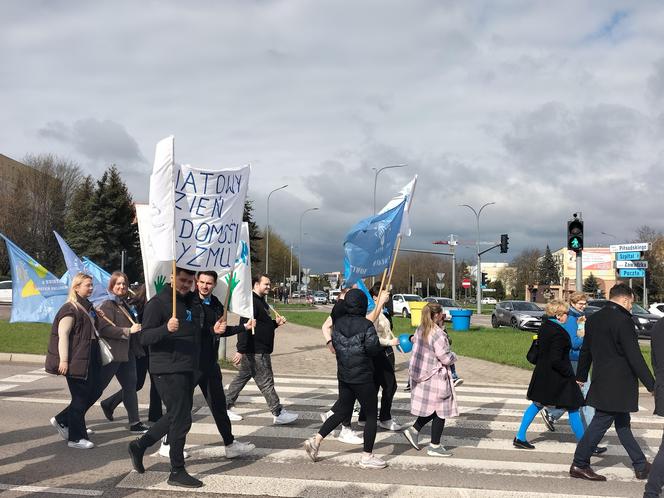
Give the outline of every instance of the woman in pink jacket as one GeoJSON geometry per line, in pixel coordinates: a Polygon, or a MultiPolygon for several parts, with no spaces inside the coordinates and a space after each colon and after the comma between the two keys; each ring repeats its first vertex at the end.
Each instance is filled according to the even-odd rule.
{"type": "Polygon", "coordinates": [[[402,433],[416,450],[420,450],[419,441],[419,433],[425,424],[431,422],[431,442],[427,450],[427,455],[444,457],[453,455],[440,444],[446,418],[458,416],[457,404],[450,366],[456,362],[456,356],[450,349],[449,340],[444,327],[444,311],[438,303],[428,303],[422,311],[422,321],[414,336],[414,343],[409,368],[411,391],[411,414],[419,416],[414,424],[402,433]]]}

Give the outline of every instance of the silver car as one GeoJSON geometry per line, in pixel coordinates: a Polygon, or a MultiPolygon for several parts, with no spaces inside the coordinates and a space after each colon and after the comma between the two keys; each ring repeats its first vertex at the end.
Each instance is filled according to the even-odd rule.
{"type": "Polygon", "coordinates": [[[498,328],[502,325],[508,325],[516,329],[529,330],[538,330],[541,324],[544,310],[534,303],[526,301],[509,300],[511,301],[502,301],[497,304],[491,316],[491,323],[493,328],[498,328]]]}
{"type": "Polygon", "coordinates": [[[424,301],[437,303],[441,305],[445,314],[445,320],[450,321],[451,319],[451,315],[450,311],[455,310],[459,310],[464,309],[456,303],[456,302],[449,298],[431,296],[424,298],[424,301]]]}

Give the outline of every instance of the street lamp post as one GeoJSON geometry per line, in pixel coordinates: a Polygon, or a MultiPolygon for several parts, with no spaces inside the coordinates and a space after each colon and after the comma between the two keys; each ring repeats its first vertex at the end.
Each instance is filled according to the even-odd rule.
{"type": "Polygon", "coordinates": [[[301,291],[301,273],[302,251],[302,230],[303,218],[306,213],[312,211],[319,210],[318,206],[317,207],[309,208],[302,212],[300,217],[299,228],[299,242],[298,253],[299,251],[298,260],[298,275],[297,279],[298,285],[298,292],[301,291]]]}
{"type": "Polygon", "coordinates": [[[374,180],[373,199],[373,213],[375,217],[376,211],[376,195],[377,179],[380,172],[387,169],[406,167],[408,164],[399,164],[395,165],[386,166],[381,168],[372,168],[375,172],[374,180]]]}
{"type": "Polygon", "coordinates": [[[266,247],[265,254],[266,252],[265,259],[265,273],[268,274],[269,265],[268,260],[269,262],[269,208],[270,198],[273,193],[280,190],[285,189],[288,185],[286,184],[282,186],[273,190],[268,194],[267,201],[267,215],[266,230],[265,249],[266,247]]]}
{"type": "Polygon", "coordinates": [[[484,208],[495,203],[496,202],[490,202],[485,204],[477,211],[471,206],[467,204],[459,205],[462,207],[467,207],[475,214],[477,227],[477,260],[476,283],[476,291],[477,311],[478,315],[481,315],[481,298],[482,294],[481,289],[481,280],[482,274],[481,270],[480,237],[480,226],[479,222],[480,216],[484,208]]]}

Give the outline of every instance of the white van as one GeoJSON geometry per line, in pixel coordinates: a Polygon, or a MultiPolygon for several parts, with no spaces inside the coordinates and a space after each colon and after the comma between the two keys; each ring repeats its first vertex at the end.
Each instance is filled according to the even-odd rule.
{"type": "Polygon", "coordinates": [[[340,290],[330,290],[329,293],[329,297],[328,299],[330,303],[336,303],[338,300],[339,296],[341,292],[340,290]]]}

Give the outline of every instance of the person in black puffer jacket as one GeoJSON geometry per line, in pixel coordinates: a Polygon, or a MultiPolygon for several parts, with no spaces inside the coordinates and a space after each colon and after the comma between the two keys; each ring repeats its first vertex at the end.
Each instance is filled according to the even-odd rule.
{"type": "Polygon", "coordinates": [[[366,319],[368,297],[360,289],[350,289],[345,298],[346,314],[335,321],[332,336],[332,342],[336,353],[339,390],[338,410],[326,420],[316,435],[305,441],[304,446],[307,453],[315,463],[321,441],[343,421],[351,416],[355,399],[359,401],[367,416],[364,431],[364,453],[360,461],[360,468],[384,468],[388,464],[372,454],[376,434],[377,420],[377,395],[374,385],[374,377],[372,357],[382,352],[382,348],[372,322],[366,319]]]}

